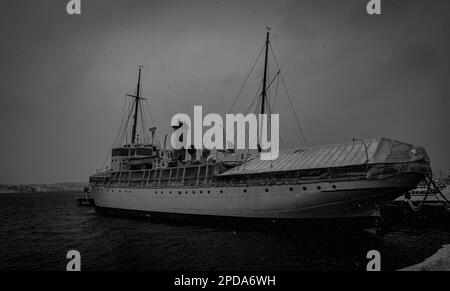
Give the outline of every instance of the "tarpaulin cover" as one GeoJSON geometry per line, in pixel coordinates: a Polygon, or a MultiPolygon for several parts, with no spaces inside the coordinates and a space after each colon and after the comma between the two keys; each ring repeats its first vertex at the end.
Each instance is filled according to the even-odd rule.
{"type": "Polygon", "coordinates": [[[351,142],[341,144],[310,147],[299,149],[287,150],[281,151],[278,158],[272,161],[263,161],[257,156],[241,165],[224,172],[221,176],[260,173],[270,172],[287,171],[341,167],[368,164],[406,163],[423,160],[429,162],[429,159],[424,149],[421,147],[408,144],[385,138],[376,138],[374,139],[358,140],[351,142]]]}

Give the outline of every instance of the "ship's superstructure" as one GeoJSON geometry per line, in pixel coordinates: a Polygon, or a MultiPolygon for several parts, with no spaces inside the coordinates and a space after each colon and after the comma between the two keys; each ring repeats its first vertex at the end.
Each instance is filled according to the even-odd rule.
{"type": "MultiPolygon", "coordinates": [[[[90,184],[96,207],[99,212],[115,211],[123,213],[128,211],[145,215],[160,214],[181,214],[245,218],[300,219],[341,218],[372,216],[382,206],[417,186],[422,179],[431,173],[429,159],[423,148],[384,138],[357,140],[342,144],[283,150],[275,161],[261,161],[258,152],[209,151],[192,148],[176,150],[167,145],[167,135],[163,145],[154,141],[155,128],[150,129],[151,138],[139,140],[137,132],[139,116],[142,110],[141,83],[141,67],[136,93],[129,95],[132,99],[123,131],[128,131],[128,121],[132,119],[131,140],[112,148],[110,167],[90,177],[90,184]]],[[[267,34],[265,63],[261,97],[261,113],[264,114],[270,105],[267,101],[267,88],[273,82],[268,82],[267,61],[269,46],[269,34],[267,34]]],[[[180,123],[174,130],[184,125],[180,123]]]]}

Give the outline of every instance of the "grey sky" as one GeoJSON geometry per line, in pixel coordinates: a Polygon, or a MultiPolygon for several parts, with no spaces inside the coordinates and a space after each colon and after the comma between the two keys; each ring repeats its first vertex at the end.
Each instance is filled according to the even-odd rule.
{"type": "MultiPolygon", "coordinates": [[[[137,65],[144,65],[144,91],[151,101],[153,118],[159,128],[159,136],[168,131],[170,119],[174,114],[182,112],[192,114],[194,105],[202,104],[207,113],[223,113],[229,108],[264,41],[266,25],[272,28],[272,42],[309,142],[313,145],[347,141],[354,137],[371,137],[384,136],[424,146],[431,157],[434,170],[450,168],[450,100],[450,32],[450,1],[383,1],[383,16],[368,16],[365,12],[366,0],[338,1],[245,1],[206,1],[82,0],[82,16],[70,16],[65,13],[66,0],[4,0],[0,13],[0,57],[1,87],[0,112],[1,120],[0,183],[39,183],[69,181],[87,181],[89,175],[101,166],[119,127],[123,108],[124,94],[135,86],[137,65]]],[[[296,125],[285,98],[281,97],[276,110],[281,113],[281,136],[287,147],[302,146],[296,125]]],[[[258,85],[257,75],[252,78],[237,107],[236,114],[248,106],[258,85]]],[[[263,67],[258,66],[259,78],[263,67]]]]}

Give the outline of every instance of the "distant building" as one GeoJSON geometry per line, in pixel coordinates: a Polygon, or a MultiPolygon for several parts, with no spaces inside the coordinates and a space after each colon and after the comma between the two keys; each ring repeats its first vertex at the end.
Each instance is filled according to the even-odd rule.
{"type": "Polygon", "coordinates": [[[0,186],[0,194],[13,193],[14,193],[14,189],[10,188],[12,187],[0,186]]]}

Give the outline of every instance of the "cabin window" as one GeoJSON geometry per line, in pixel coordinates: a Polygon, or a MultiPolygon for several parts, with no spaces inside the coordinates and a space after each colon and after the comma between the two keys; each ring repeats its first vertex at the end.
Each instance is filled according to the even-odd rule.
{"type": "Polygon", "coordinates": [[[153,150],[148,148],[137,148],[136,151],[136,155],[147,156],[152,156],[153,154],[153,150]]]}
{"type": "Polygon", "coordinates": [[[124,148],[116,148],[118,149],[113,149],[112,151],[112,155],[113,157],[122,156],[128,156],[129,150],[130,149],[124,148]]]}

